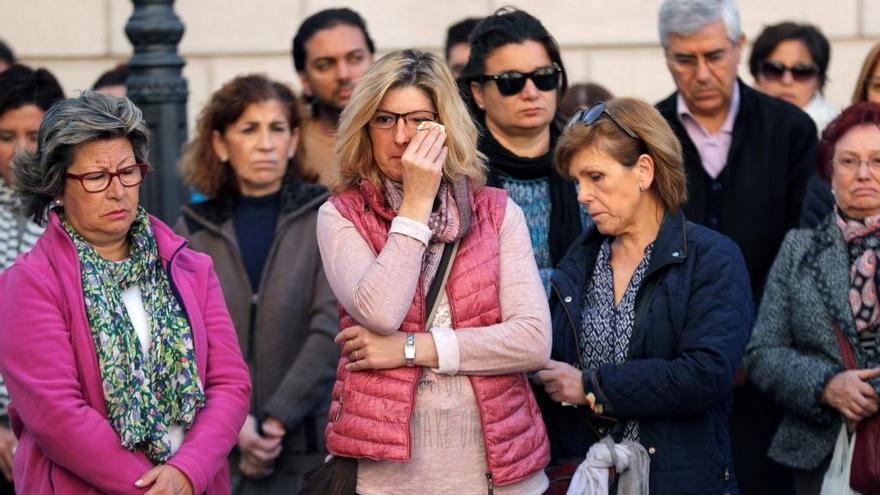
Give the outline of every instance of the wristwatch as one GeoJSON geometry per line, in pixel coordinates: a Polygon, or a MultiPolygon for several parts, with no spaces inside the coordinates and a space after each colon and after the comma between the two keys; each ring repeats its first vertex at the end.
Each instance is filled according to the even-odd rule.
{"type": "Polygon", "coordinates": [[[404,349],[404,356],[406,361],[406,365],[410,367],[414,366],[414,360],[416,356],[415,343],[415,335],[412,333],[407,333],[406,341],[404,349]]]}

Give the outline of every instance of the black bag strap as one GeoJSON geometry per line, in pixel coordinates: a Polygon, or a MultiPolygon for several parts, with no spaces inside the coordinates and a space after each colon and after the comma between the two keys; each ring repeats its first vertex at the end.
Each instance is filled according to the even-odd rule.
{"type": "Polygon", "coordinates": [[[450,243],[445,243],[442,255],[436,272],[425,298],[425,322],[429,324],[433,316],[438,297],[445,284],[448,277],[453,259],[460,243],[460,238],[454,242],[450,243]]]}

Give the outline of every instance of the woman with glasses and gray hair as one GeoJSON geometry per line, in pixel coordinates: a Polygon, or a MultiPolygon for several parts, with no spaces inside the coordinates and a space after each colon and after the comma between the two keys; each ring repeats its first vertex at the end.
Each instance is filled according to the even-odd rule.
{"type": "Polygon", "coordinates": [[[578,200],[586,207],[596,224],[577,239],[553,275],[551,303],[554,342],[550,363],[534,377],[544,388],[541,400],[555,463],[586,456],[571,485],[587,478],[608,484],[608,467],[615,468],[611,450],[617,455],[618,487],[624,493],[679,494],[738,493],[732,465],[728,425],[733,377],[749,336],[754,317],[750,286],[741,251],[730,239],[714,231],[687,221],[680,209],[687,196],[681,148],[669,125],[652,105],[630,98],[619,98],[576,114],[559,140],[554,159],[559,172],[579,184],[578,200]]]}
{"type": "Polygon", "coordinates": [[[14,169],[27,216],[48,226],[32,250],[0,275],[0,367],[12,397],[11,424],[19,440],[14,462],[16,489],[27,494],[147,493],[152,494],[227,494],[230,490],[226,457],[234,446],[248,410],[250,382],[210,258],[187,249],[185,240],[139,206],[139,186],[147,174],[148,131],[140,110],[128,100],[87,91],[80,96],[57,103],[44,116],[38,132],[36,151],[18,157],[14,169]]]}
{"type": "Polygon", "coordinates": [[[567,77],[557,42],[537,18],[523,11],[505,7],[482,20],[470,35],[471,53],[462,78],[469,86],[464,90],[472,99],[472,111],[480,126],[479,150],[487,157],[488,185],[505,189],[513,200],[523,209],[531,238],[534,254],[545,289],[549,292],[549,278],[568,247],[591,221],[578,203],[574,185],[560,176],[552,165],[552,154],[562,129],[557,107],[567,88],[567,77]]]}
{"type": "Polygon", "coordinates": [[[542,368],[550,355],[550,324],[549,313],[522,212],[503,190],[485,186],[485,168],[476,149],[477,131],[447,67],[438,56],[416,50],[394,51],[375,63],[358,84],[341,118],[337,145],[342,177],[334,196],[318,211],[318,240],[328,280],[339,301],[342,330],[335,339],[342,347],[325,440],[331,454],[357,459],[356,492],[362,494],[398,493],[541,494],[548,484],[543,469],[550,458],[546,430],[524,372],[542,368]]]}

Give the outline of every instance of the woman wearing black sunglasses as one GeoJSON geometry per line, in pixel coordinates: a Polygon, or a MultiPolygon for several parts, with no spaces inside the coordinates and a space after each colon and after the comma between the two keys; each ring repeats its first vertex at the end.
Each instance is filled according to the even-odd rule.
{"type": "Polygon", "coordinates": [[[504,8],[481,21],[470,36],[471,54],[463,76],[469,84],[473,112],[482,126],[478,149],[487,156],[490,169],[488,184],[506,189],[512,198],[524,211],[529,229],[534,253],[545,289],[549,292],[549,279],[555,265],[562,257],[570,244],[590,221],[577,202],[575,187],[556,173],[552,166],[552,153],[561,130],[557,122],[557,104],[567,87],[567,79],[557,43],[538,19],[523,11],[504,8]]]}
{"type": "Polygon", "coordinates": [[[810,115],[820,132],[840,111],[825,100],[822,94],[826,80],[826,73],[830,57],[830,45],[825,36],[813,25],[784,22],[765,28],[755,41],[749,61],[749,66],[757,88],[767,94],[778,97],[796,105],[810,115]]]}
{"type": "Polygon", "coordinates": [[[648,103],[623,97],[576,114],[561,137],[554,156],[557,170],[578,183],[580,201],[588,210],[596,224],[575,241],[553,275],[551,305],[553,333],[551,361],[534,378],[544,388],[538,396],[550,440],[553,463],[586,456],[589,462],[577,468],[605,478],[608,472],[598,467],[614,442],[619,470],[628,465],[620,480],[620,493],[645,493],[622,488],[648,485],[651,495],[738,493],[732,465],[728,425],[733,377],[754,322],[753,305],[748,274],[740,249],[726,236],[687,221],[681,210],[687,194],[681,147],[666,120],[648,103]]]}
{"type": "MultiPolygon", "coordinates": [[[[839,114],[839,109],[827,102],[822,93],[827,78],[826,73],[830,58],[830,44],[824,35],[813,25],[785,22],[766,27],[755,41],[749,60],[750,70],[755,79],[756,88],[769,95],[778,97],[798,106],[812,118],[820,134],[827,124],[839,114]]],[[[815,175],[809,179],[802,206],[800,222],[801,227],[814,227],[831,211],[833,204],[830,186],[826,181],[815,175]]]]}

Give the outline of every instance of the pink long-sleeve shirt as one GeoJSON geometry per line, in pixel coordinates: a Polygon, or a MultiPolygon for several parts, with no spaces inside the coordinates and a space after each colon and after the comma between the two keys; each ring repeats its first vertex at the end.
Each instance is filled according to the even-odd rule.
{"type": "MultiPolygon", "coordinates": [[[[357,490],[364,495],[389,493],[389,486],[398,495],[433,493],[483,494],[487,491],[485,450],[477,403],[467,375],[491,375],[520,372],[542,368],[549,358],[551,339],[550,316],[542,283],[533,257],[530,239],[522,210],[509,199],[500,232],[500,285],[499,297],[502,322],[488,327],[452,330],[448,303],[444,294],[439,298],[437,315],[431,330],[438,355],[439,367],[433,370],[423,369],[411,422],[412,456],[408,464],[360,460],[357,490]]],[[[387,334],[397,331],[412,302],[425,250],[432,234],[426,225],[403,217],[396,217],[392,222],[387,243],[377,257],[352,223],[328,201],[319,210],[318,239],[328,280],[340,303],[357,322],[378,333],[387,334]]],[[[542,471],[523,481],[494,489],[497,495],[542,494],[548,483],[542,471]]]]}
{"type": "MultiPolygon", "coordinates": [[[[0,275],[0,365],[12,399],[11,421],[19,442],[14,461],[15,488],[27,494],[138,494],[146,492],[133,484],[154,465],[143,453],[122,448],[119,437],[107,419],[101,376],[84,305],[78,257],[73,243],[52,212],[47,230],[31,251],[0,275]]],[[[166,265],[191,324],[199,376],[205,388],[206,406],[198,411],[194,424],[185,434],[182,445],[167,463],[176,467],[188,477],[196,494],[229,494],[230,488],[227,456],[234,446],[248,411],[250,387],[248,371],[238,347],[236,336],[210,258],[185,248],[185,241],[162,223],[151,217],[161,260],[166,265]]]]}

